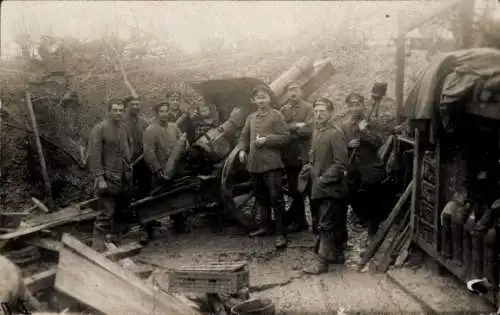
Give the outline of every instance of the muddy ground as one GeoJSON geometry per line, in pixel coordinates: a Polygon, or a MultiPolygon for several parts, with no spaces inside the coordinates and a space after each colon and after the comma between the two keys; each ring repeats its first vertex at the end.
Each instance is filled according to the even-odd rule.
{"type": "Polygon", "coordinates": [[[216,261],[225,262],[246,260],[249,264],[250,276],[250,291],[252,296],[272,299],[279,314],[322,314],[411,313],[428,314],[432,309],[439,312],[462,311],[481,311],[485,313],[492,311],[491,307],[481,299],[471,296],[463,285],[449,275],[440,275],[424,263],[422,268],[415,265],[416,260],[412,258],[412,263],[394,271],[406,288],[401,288],[384,274],[375,274],[368,271],[358,273],[357,269],[366,236],[365,232],[350,215],[349,226],[349,240],[346,266],[333,266],[329,274],[318,276],[302,276],[301,269],[313,261],[314,257],[313,251],[314,237],[311,232],[304,232],[290,236],[290,244],[286,250],[278,253],[274,248],[274,241],[273,237],[250,238],[236,227],[228,227],[221,231],[215,231],[198,219],[192,232],[186,235],[175,235],[164,226],[158,231],[156,239],[142,250],[139,258],[141,263],[150,263],[156,267],[153,278],[159,287],[168,291],[168,270],[177,266],[199,264],[216,261]],[[421,304],[420,299],[426,303],[421,304]]]}

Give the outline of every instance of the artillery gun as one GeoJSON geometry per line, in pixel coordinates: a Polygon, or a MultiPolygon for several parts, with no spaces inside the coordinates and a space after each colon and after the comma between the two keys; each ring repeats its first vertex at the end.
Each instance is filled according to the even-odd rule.
{"type": "MultiPolygon", "coordinates": [[[[202,210],[208,207],[223,206],[224,211],[218,212],[224,217],[233,217],[247,229],[254,229],[256,225],[253,208],[253,188],[251,184],[249,174],[237,158],[236,145],[239,133],[247,116],[256,109],[249,101],[252,88],[265,83],[255,78],[242,77],[193,82],[190,85],[202,99],[202,109],[211,120],[195,119],[186,114],[180,117],[177,122],[180,129],[187,134],[191,146],[188,154],[183,157],[176,168],[177,176],[166,185],[155,191],[149,197],[133,202],[131,206],[137,209],[143,223],[173,214],[193,210],[202,210]],[[214,117],[218,118],[221,124],[215,124],[214,117]]],[[[297,81],[303,86],[304,98],[311,96],[319,87],[323,83],[332,76],[334,69],[332,63],[326,59],[314,64],[309,58],[303,57],[291,68],[269,85],[278,98],[277,103],[284,103],[284,86],[291,81],[297,81]]]]}

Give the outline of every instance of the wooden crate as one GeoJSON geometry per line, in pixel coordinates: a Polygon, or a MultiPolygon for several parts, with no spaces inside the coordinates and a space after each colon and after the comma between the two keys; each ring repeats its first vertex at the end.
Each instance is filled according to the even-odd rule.
{"type": "Polygon", "coordinates": [[[249,285],[249,272],[246,261],[236,263],[217,263],[194,266],[187,266],[176,269],[169,272],[169,283],[168,287],[169,292],[213,293],[222,293],[231,294],[235,293],[249,285]]]}

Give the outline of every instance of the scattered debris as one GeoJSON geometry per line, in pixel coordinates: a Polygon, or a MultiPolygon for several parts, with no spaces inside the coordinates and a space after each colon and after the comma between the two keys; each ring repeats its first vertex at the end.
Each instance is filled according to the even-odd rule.
{"type": "Polygon", "coordinates": [[[68,234],[64,234],[62,240],[63,246],[59,253],[59,262],[56,275],[55,286],[60,291],[73,297],[106,314],[130,313],[147,315],[154,314],[197,314],[197,312],[177,299],[154,288],[148,287],[145,282],[130,272],[95,251],[68,234]]]}

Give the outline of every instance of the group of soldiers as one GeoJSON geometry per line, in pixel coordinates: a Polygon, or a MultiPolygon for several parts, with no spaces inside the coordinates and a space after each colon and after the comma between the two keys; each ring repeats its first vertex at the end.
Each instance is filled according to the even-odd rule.
{"type": "MultiPolygon", "coordinates": [[[[373,236],[388,212],[384,200],[384,180],[386,176],[385,165],[378,153],[384,142],[384,135],[374,128],[371,119],[373,109],[365,105],[364,96],[352,92],[346,99],[348,111],[342,121],[334,121],[334,102],[324,97],[317,98],[312,104],[303,99],[300,83],[290,82],[285,89],[289,99],[278,111],[275,96],[268,86],[256,86],[251,93],[251,101],[258,109],[248,116],[239,139],[239,158],[251,174],[254,183],[261,227],[250,234],[254,236],[275,234],[277,249],[287,247],[287,234],[308,229],[304,198],[309,197],[313,232],[318,235],[315,251],[317,255],[317,261],[303,270],[307,273],[316,274],[328,271],[330,264],[343,264],[345,260],[344,252],[347,241],[346,219],[349,205],[362,223],[367,226],[369,236],[373,236]],[[289,212],[285,211],[285,205],[282,183],[287,178],[288,193],[292,200],[289,212]]],[[[375,89],[371,100],[381,100],[375,89]]]]}
{"type": "MultiPolygon", "coordinates": [[[[304,272],[317,274],[327,271],[330,264],[344,263],[344,249],[347,242],[346,220],[349,204],[363,224],[367,225],[369,235],[373,235],[386,214],[381,198],[384,194],[382,182],[386,176],[384,165],[377,153],[384,139],[372,126],[370,117],[371,113],[361,94],[352,93],[345,99],[349,109],[346,120],[335,122],[333,118],[334,106],[331,100],[323,97],[316,99],[312,104],[302,98],[301,84],[291,81],[285,88],[288,98],[287,102],[278,109],[277,99],[272,90],[266,85],[255,86],[251,93],[250,101],[258,109],[247,117],[237,145],[239,159],[251,174],[254,185],[260,228],[250,233],[251,237],[276,235],[276,249],[286,248],[288,242],[287,235],[308,229],[305,207],[305,197],[310,199],[313,232],[318,235],[316,263],[306,268],[304,272]],[[293,200],[289,211],[285,211],[283,188],[286,177],[289,195],[293,200]]],[[[141,101],[138,97],[129,97],[123,100],[113,99],[108,102],[109,115],[92,129],[88,149],[88,166],[95,180],[95,190],[99,200],[100,215],[94,224],[94,247],[100,250],[106,240],[115,237],[130,225],[139,222],[138,215],[128,206],[132,200],[147,197],[155,187],[163,185],[171,179],[163,167],[179,142],[185,143],[186,152],[189,146],[186,136],[178,128],[176,122],[183,114],[180,108],[182,96],[178,91],[167,94],[167,100],[153,107],[157,118],[150,124],[140,117],[141,101]]],[[[186,215],[181,213],[171,217],[178,232],[187,232],[186,215]]],[[[152,235],[145,235],[145,242],[152,235]]]]}
{"type": "MultiPolygon", "coordinates": [[[[99,199],[99,205],[100,215],[95,222],[94,229],[94,248],[99,249],[103,248],[104,240],[111,240],[124,232],[131,224],[139,223],[139,214],[129,207],[131,201],[147,197],[153,189],[168,181],[163,167],[178,141],[185,141],[187,146],[186,135],[181,133],[175,122],[181,117],[183,113],[180,108],[182,96],[180,92],[172,92],[167,94],[167,101],[153,106],[156,118],[150,125],[140,116],[142,101],[137,97],[129,97],[123,100],[117,99],[108,100],[108,116],[94,127],[91,132],[88,145],[88,166],[91,174],[95,179],[95,191],[99,199]]],[[[185,233],[188,229],[185,215],[181,213],[172,216],[176,231],[185,233]]],[[[154,222],[141,231],[150,231],[151,227],[160,223],[154,222]]],[[[142,243],[148,241],[152,235],[143,235],[142,243]]]]}

